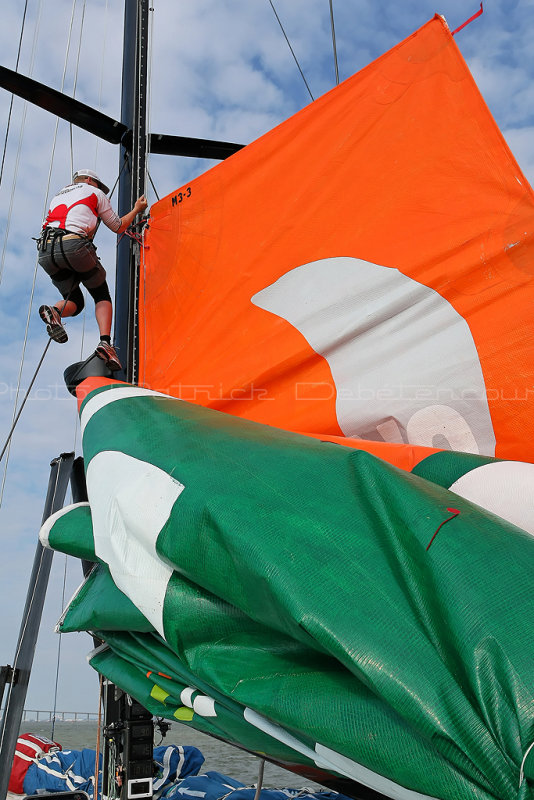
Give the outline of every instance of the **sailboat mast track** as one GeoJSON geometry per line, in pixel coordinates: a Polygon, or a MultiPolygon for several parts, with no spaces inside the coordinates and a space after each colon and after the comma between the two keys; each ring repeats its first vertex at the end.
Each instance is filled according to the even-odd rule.
{"type": "MultiPolygon", "coordinates": [[[[144,193],[146,165],[146,95],[148,60],[147,55],[148,29],[148,0],[137,0],[136,3],[126,3],[125,10],[121,116],[121,123],[131,132],[131,143],[121,143],[120,167],[127,161],[127,168],[122,171],[119,183],[119,215],[126,213],[133,205],[138,197],[144,193]]],[[[138,291],[138,272],[139,246],[127,236],[118,243],[115,309],[115,344],[125,367],[126,379],[133,383],[136,379],[137,318],[135,310],[138,291]]]]}

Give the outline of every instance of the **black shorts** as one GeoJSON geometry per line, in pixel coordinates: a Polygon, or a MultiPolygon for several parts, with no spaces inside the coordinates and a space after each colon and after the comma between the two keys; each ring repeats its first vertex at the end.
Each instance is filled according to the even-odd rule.
{"type": "Polygon", "coordinates": [[[77,286],[81,283],[90,291],[101,287],[106,281],[106,273],[96,253],[96,249],[92,242],[83,238],[73,238],[66,239],[60,235],[49,239],[44,250],[39,251],[38,262],[51,278],[53,283],[64,298],[68,297],[77,286]]]}

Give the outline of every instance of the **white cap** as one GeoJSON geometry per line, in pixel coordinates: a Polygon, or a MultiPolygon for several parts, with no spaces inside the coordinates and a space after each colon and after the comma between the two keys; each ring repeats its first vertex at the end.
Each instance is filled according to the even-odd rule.
{"type": "Polygon", "coordinates": [[[96,174],[96,173],[88,169],[82,169],[75,172],[73,176],[73,183],[79,177],[89,177],[98,183],[100,189],[107,195],[109,192],[109,188],[101,180],[96,174]]]}

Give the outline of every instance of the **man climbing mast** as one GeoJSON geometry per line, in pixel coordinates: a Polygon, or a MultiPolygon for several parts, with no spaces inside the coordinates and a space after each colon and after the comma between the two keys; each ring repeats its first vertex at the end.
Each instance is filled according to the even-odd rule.
{"type": "Polygon", "coordinates": [[[148,204],[145,195],[140,196],[131,211],[121,217],[115,213],[107,196],[109,189],[92,170],[82,169],[74,174],[72,184],[65,187],[53,198],[38,241],[39,264],[47,273],[63,298],[52,306],[42,305],[39,310],[40,317],[45,322],[49,336],[61,344],[68,340],[67,333],[61,321],[62,317],[77,316],[84,308],[84,299],[79,284],[85,285],[95,304],[95,315],[100,335],[100,341],[95,350],[97,356],[104,360],[109,369],[116,371],[121,369],[121,364],[114,348],[111,343],[112,305],[105,271],[96,253],[96,249],[92,241],[100,221],[117,234],[124,232],[134,220],[137,215],[145,210],[148,204]]]}

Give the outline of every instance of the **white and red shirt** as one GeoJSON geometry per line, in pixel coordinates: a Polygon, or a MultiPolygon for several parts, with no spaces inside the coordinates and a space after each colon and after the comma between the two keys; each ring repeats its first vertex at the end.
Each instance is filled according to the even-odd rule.
{"type": "Polygon", "coordinates": [[[112,231],[117,232],[121,224],[121,219],[112,208],[109,198],[98,188],[82,182],[69,185],[61,190],[51,201],[49,210],[43,225],[63,229],[92,238],[96,230],[99,218],[112,231]]]}

